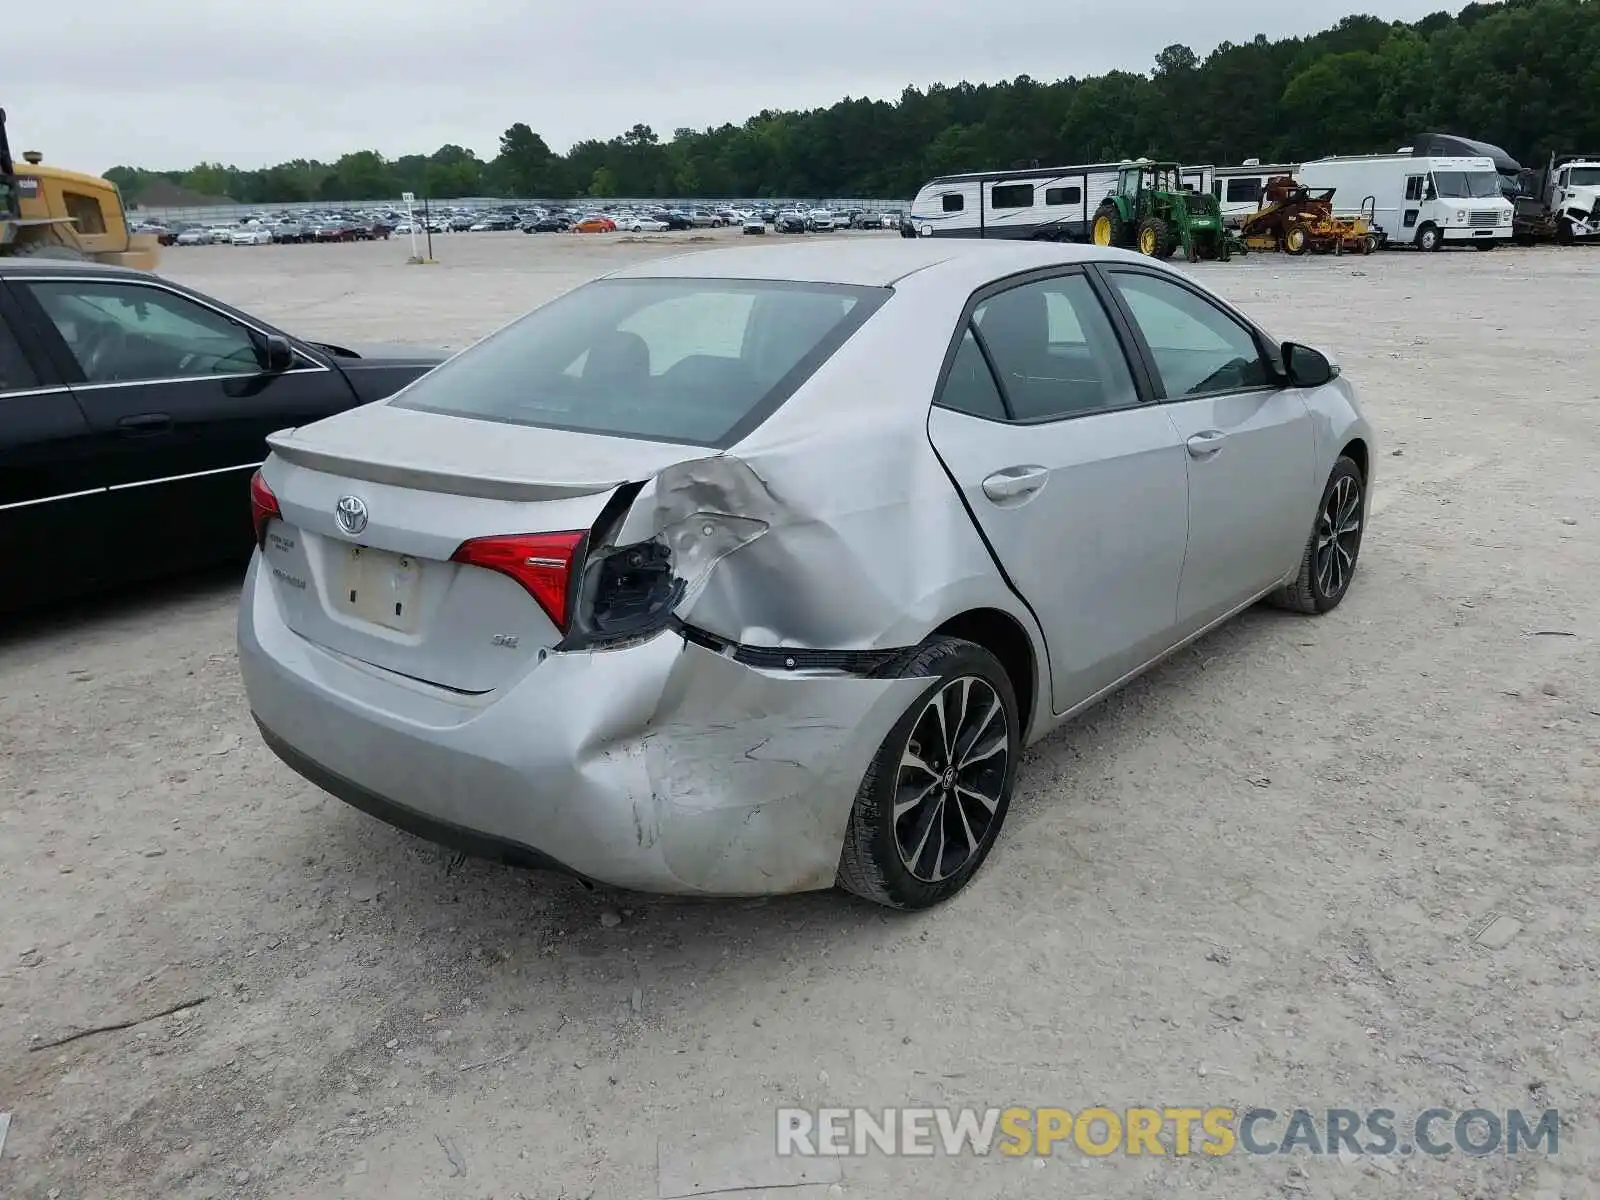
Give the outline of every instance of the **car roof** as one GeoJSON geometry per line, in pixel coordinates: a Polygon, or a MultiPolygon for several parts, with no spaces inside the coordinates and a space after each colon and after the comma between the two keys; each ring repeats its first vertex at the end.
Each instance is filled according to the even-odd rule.
{"type": "Polygon", "coordinates": [[[897,238],[835,239],[777,245],[767,244],[696,252],[634,264],[611,273],[606,278],[685,278],[783,280],[865,286],[887,286],[938,266],[937,276],[957,278],[963,283],[1081,261],[1153,261],[1122,251],[1072,243],[970,239],[897,238]]]}
{"type": "Polygon", "coordinates": [[[29,256],[17,257],[0,256],[0,276],[15,278],[31,277],[101,275],[111,278],[119,277],[145,279],[156,278],[152,273],[131,268],[97,262],[33,257],[29,256]]]}

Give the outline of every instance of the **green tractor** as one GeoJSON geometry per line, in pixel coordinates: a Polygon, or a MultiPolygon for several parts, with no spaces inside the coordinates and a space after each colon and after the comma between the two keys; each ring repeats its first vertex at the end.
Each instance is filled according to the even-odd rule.
{"type": "Polygon", "coordinates": [[[1216,197],[1185,188],[1179,164],[1144,160],[1120,168],[1116,189],[1102,201],[1091,224],[1092,240],[1096,245],[1135,249],[1147,256],[1166,260],[1181,246],[1189,262],[1207,259],[1228,260],[1232,249],[1216,197]]]}

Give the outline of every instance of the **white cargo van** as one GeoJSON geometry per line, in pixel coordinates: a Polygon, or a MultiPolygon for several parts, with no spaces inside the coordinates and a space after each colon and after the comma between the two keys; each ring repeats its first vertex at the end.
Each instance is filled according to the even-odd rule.
{"type": "Polygon", "coordinates": [[[1503,195],[1501,178],[1491,158],[1472,156],[1427,156],[1405,152],[1389,154],[1327,157],[1304,163],[1294,177],[1310,190],[1334,189],[1334,215],[1357,217],[1370,203],[1370,213],[1383,244],[1437,250],[1448,244],[1472,244],[1486,250],[1510,242],[1513,235],[1513,206],[1503,195]]]}

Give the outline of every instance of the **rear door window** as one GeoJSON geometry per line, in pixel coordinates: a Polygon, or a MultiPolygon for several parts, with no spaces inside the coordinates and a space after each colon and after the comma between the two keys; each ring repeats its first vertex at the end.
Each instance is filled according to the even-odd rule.
{"type": "Polygon", "coordinates": [[[765,419],[849,337],[891,293],[885,288],[722,279],[615,279],[592,282],[535,311],[434,370],[391,401],[395,406],[486,420],[708,446],[729,446],[765,419]]]}
{"type": "Polygon", "coordinates": [[[1129,365],[1106,312],[1083,273],[1074,273],[1025,283],[990,296],[975,307],[972,320],[993,364],[1012,418],[1020,422],[1057,419],[1134,405],[1139,401],[1129,365]]]}

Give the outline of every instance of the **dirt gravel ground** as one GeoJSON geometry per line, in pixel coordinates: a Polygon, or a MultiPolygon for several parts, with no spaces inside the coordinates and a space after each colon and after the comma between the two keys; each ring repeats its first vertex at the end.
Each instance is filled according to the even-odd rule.
{"type": "MultiPolygon", "coordinates": [[[[1347,603],[1324,620],[1250,611],[1031,752],[1003,839],[973,887],[939,912],[900,917],[830,893],[753,902],[698,902],[590,892],[561,879],[460,860],[355,812],[292,775],[259,744],[233,662],[237,578],[213,575],[49,614],[0,632],[0,1110],[15,1114],[0,1162],[0,1196],[648,1200],[691,1152],[748,1199],[1203,1195],[1238,1200],[1387,1196],[1556,1200],[1600,1196],[1600,855],[1600,488],[1594,321],[1600,252],[1540,250],[1293,260],[1263,255],[1198,270],[1279,333],[1331,348],[1360,387],[1384,441],[1362,568],[1347,603]],[[789,1104],[1326,1107],[1562,1110],[1559,1153],[1345,1161],[1337,1157],[1087,1157],[1068,1142],[1049,1157],[813,1160],[808,1179],[761,1162],[741,1172],[741,1138],[771,1143],[775,1107],[789,1104]],[[205,998],[179,1013],[41,1050],[41,1042],[205,998]]],[[[166,272],[306,335],[462,346],[550,295],[614,265],[707,241],[478,234],[437,239],[435,266],[406,266],[406,244],[169,250],[166,272]]]]}

